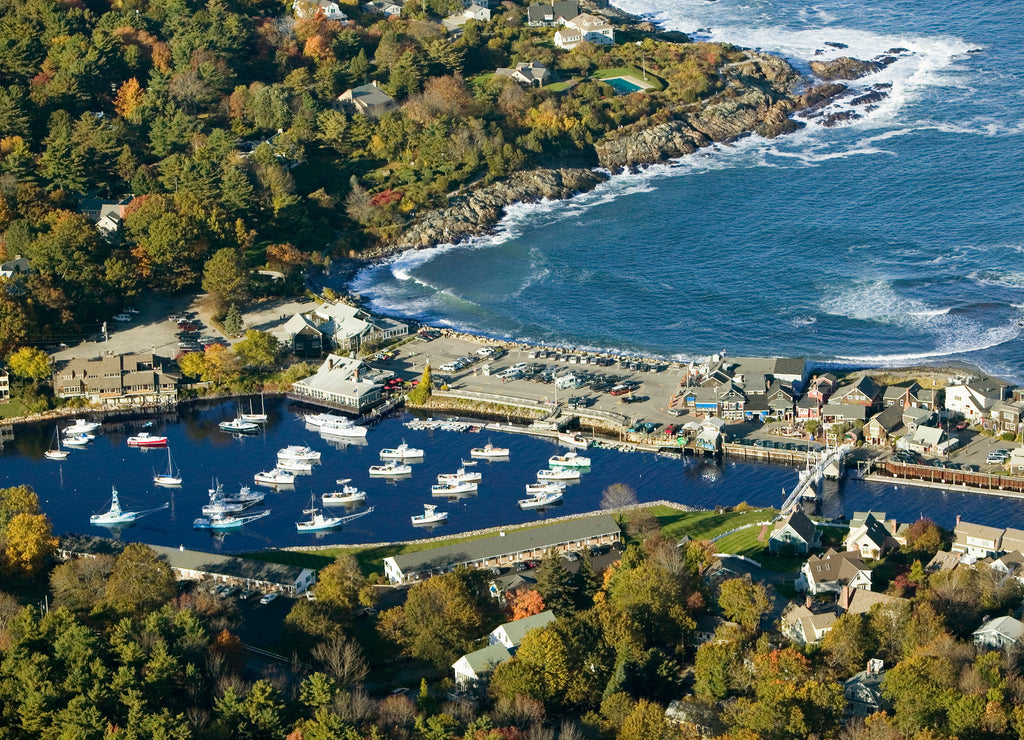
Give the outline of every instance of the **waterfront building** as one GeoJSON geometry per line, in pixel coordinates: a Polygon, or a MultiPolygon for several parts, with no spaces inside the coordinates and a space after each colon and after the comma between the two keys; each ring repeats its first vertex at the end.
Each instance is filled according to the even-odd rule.
{"type": "Polygon", "coordinates": [[[587,13],[581,13],[573,18],[562,21],[562,28],[555,32],[554,43],[556,47],[565,50],[571,50],[584,41],[597,45],[614,45],[614,28],[607,20],[601,17],[587,13]]]}
{"type": "Polygon", "coordinates": [[[9,375],[4,366],[0,365],[0,403],[5,403],[10,400],[9,383],[9,375]]]}
{"type": "Polygon", "coordinates": [[[511,651],[518,647],[527,633],[533,630],[546,626],[555,620],[555,616],[552,610],[546,610],[537,614],[501,624],[491,632],[488,638],[490,645],[501,644],[511,651]]]}
{"type": "Polygon", "coordinates": [[[859,552],[862,557],[872,559],[879,559],[887,552],[898,547],[900,543],[897,539],[898,525],[895,519],[887,520],[884,512],[856,512],[850,522],[850,529],[844,541],[844,545],[847,550],[859,552]]]}
{"type": "Polygon", "coordinates": [[[462,656],[452,666],[456,685],[462,690],[477,688],[486,683],[497,666],[511,659],[511,655],[508,649],[502,644],[496,643],[462,656]]]}
{"type": "Polygon", "coordinates": [[[381,400],[383,376],[391,374],[373,371],[360,360],[330,354],[314,374],[292,384],[292,390],[289,396],[297,400],[306,400],[350,411],[360,412],[373,406],[381,400]]]}
{"type": "Polygon", "coordinates": [[[473,568],[506,567],[525,559],[540,559],[549,549],[559,553],[576,550],[593,545],[606,545],[622,541],[620,530],[613,518],[607,514],[563,521],[539,527],[529,527],[503,532],[484,538],[440,546],[436,548],[391,556],[384,559],[385,575],[392,584],[416,582],[438,574],[449,572],[460,566],[473,568]]]}
{"type": "Polygon", "coordinates": [[[822,404],[826,402],[839,386],[837,377],[830,373],[826,373],[820,376],[814,376],[808,384],[806,396],[817,401],[822,404]]]}
{"type": "Polygon", "coordinates": [[[997,650],[1008,650],[1021,642],[1024,637],[1024,623],[1010,616],[1002,616],[986,621],[972,635],[974,644],[982,649],[997,650]]]}
{"type": "Polygon", "coordinates": [[[776,523],[774,531],[769,535],[769,552],[775,554],[788,550],[801,554],[806,554],[812,549],[818,546],[820,541],[820,536],[814,524],[801,509],[796,509],[783,520],[776,523]]]}
{"type": "Polygon", "coordinates": [[[83,398],[91,403],[118,407],[170,403],[176,399],[180,376],[170,371],[171,361],[152,353],[137,354],[136,353],[92,358],[75,358],[58,365],[54,372],[53,386],[55,395],[60,398],[83,398]]]}
{"type": "Polygon", "coordinates": [[[882,395],[882,390],[875,381],[866,375],[861,377],[853,383],[840,387],[831,395],[830,400],[832,404],[856,405],[872,407],[880,402],[882,395]]]}
{"type": "Polygon", "coordinates": [[[898,405],[890,405],[869,419],[863,429],[865,443],[876,445],[887,444],[894,442],[903,426],[903,407],[898,405]]]}
{"type": "Polygon", "coordinates": [[[1006,401],[999,401],[994,404],[991,410],[992,428],[997,432],[1007,432],[1017,436],[1024,428],[1024,401],[1020,400],[1006,401]]]}
{"type": "Polygon", "coordinates": [[[1005,400],[1009,397],[1009,385],[1004,381],[993,378],[983,378],[960,383],[952,384],[945,388],[945,407],[947,411],[960,415],[974,423],[981,423],[996,403],[1005,400]]]}
{"type": "Polygon", "coordinates": [[[921,454],[938,455],[945,455],[955,446],[946,433],[945,429],[926,426],[919,426],[910,434],[899,439],[897,443],[897,447],[917,452],[921,454]]]}
{"type": "Polygon", "coordinates": [[[797,578],[796,585],[797,590],[804,590],[813,595],[824,593],[839,593],[843,587],[858,588],[870,590],[872,574],[857,552],[838,552],[830,548],[823,556],[812,555],[801,567],[801,576],[797,578]]]}
{"type": "Polygon", "coordinates": [[[362,309],[342,302],[332,304],[327,302],[310,311],[292,316],[286,323],[274,332],[281,343],[297,354],[318,354],[325,349],[331,349],[337,352],[355,354],[367,343],[377,343],[408,335],[409,329],[407,324],[385,317],[375,317],[362,309]]]}
{"type": "Polygon", "coordinates": [[[961,520],[958,515],[954,533],[953,552],[964,553],[974,558],[995,557],[1001,552],[1001,545],[1004,529],[969,523],[961,520]]]}

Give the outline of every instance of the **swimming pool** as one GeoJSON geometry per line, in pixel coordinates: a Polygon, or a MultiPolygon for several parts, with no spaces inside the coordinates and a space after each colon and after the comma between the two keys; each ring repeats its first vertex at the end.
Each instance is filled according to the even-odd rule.
{"type": "Polygon", "coordinates": [[[624,94],[642,91],[645,89],[644,88],[631,82],[624,78],[620,77],[606,78],[602,81],[614,88],[619,94],[624,94]]]}

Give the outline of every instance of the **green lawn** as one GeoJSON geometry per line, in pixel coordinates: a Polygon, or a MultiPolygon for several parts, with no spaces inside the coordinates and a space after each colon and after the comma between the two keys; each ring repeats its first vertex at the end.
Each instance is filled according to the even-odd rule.
{"type": "Polygon", "coordinates": [[[13,399],[6,403],[0,403],[0,418],[10,418],[28,415],[28,409],[21,400],[13,399]]]}
{"type": "Polygon", "coordinates": [[[664,536],[674,539],[681,539],[684,534],[694,539],[710,539],[743,524],[773,519],[777,511],[770,509],[758,509],[742,512],[729,512],[718,514],[713,511],[684,512],[665,506],[655,506],[649,510],[657,520],[664,536]]]}
{"type": "Polygon", "coordinates": [[[543,89],[549,90],[555,92],[560,92],[564,91],[574,84],[574,81],[570,80],[566,81],[562,81],[546,85],[543,89]]]}
{"type": "Polygon", "coordinates": [[[658,91],[663,90],[665,86],[664,82],[648,70],[645,81],[643,70],[635,67],[620,67],[616,68],[599,69],[590,76],[595,79],[602,80],[615,77],[630,76],[647,83],[652,86],[653,90],[658,91]]]}

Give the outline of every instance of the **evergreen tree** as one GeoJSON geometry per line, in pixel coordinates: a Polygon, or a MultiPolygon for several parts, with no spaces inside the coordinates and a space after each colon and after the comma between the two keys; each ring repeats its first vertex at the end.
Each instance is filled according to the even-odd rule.
{"type": "Polygon", "coordinates": [[[241,314],[236,304],[231,304],[224,319],[224,324],[225,330],[229,335],[236,336],[241,334],[243,327],[243,322],[241,314]]]}
{"type": "Polygon", "coordinates": [[[574,609],[575,593],[571,576],[564,566],[560,555],[553,550],[547,550],[537,571],[537,584],[536,589],[542,596],[546,605],[559,617],[573,613],[574,609]]]}
{"type": "Polygon", "coordinates": [[[572,583],[575,592],[574,597],[577,610],[585,610],[591,608],[594,603],[594,596],[601,586],[601,581],[594,569],[589,551],[584,550],[582,554],[579,568],[573,576],[572,583]]]}

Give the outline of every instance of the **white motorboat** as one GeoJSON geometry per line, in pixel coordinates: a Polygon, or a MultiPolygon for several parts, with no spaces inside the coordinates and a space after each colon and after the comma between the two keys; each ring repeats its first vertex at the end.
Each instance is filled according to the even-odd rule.
{"type": "Polygon", "coordinates": [[[218,483],[215,488],[209,490],[210,502],[202,507],[202,513],[206,516],[212,516],[222,514],[236,514],[242,512],[258,503],[262,502],[263,496],[254,497],[250,494],[240,498],[233,498],[230,502],[223,493],[222,486],[218,483]]]}
{"type": "Polygon", "coordinates": [[[166,503],[162,506],[147,510],[141,511],[128,511],[122,510],[119,504],[118,493],[115,486],[112,490],[112,496],[110,508],[106,512],[90,516],[90,523],[101,526],[131,523],[144,516],[166,508],[170,505],[166,503]]]}
{"type": "Polygon", "coordinates": [[[154,484],[159,486],[170,487],[180,486],[183,480],[180,474],[180,470],[176,468],[172,460],[170,448],[168,446],[168,467],[166,473],[155,473],[153,480],[154,484]]]}
{"type": "Polygon", "coordinates": [[[349,505],[366,502],[366,492],[359,490],[356,486],[349,485],[351,479],[342,479],[337,482],[343,485],[342,491],[329,492],[322,495],[322,501],[325,506],[342,505],[349,505]]]}
{"type": "Polygon", "coordinates": [[[259,432],[261,428],[259,423],[244,420],[240,417],[237,417],[229,421],[221,422],[218,426],[221,431],[238,434],[250,434],[259,432]]]}
{"type": "Polygon", "coordinates": [[[380,451],[380,456],[381,460],[394,460],[398,461],[413,460],[422,460],[424,457],[424,450],[410,447],[403,439],[403,442],[395,448],[385,448],[380,451]]]}
{"type": "Polygon", "coordinates": [[[340,438],[365,438],[367,433],[367,427],[357,425],[350,419],[343,416],[331,414],[318,414],[305,417],[306,423],[319,430],[321,436],[340,438]]]}
{"type": "Polygon", "coordinates": [[[471,449],[471,457],[482,459],[501,459],[508,458],[510,453],[508,448],[497,447],[488,442],[485,446],[471,449]]]}
{"type": "Polygon", "coordinates": [[[411,475],[412,470],[411,466],[406,464],[395,461],[389,461],[383,464],[370,466],[368,474],[372,477],[398,477],[411,475]]]}
{"type": "Polygon", "coordinates": [[[98,429],[102,425],[98,422],[91,422],[80,418],[73,421],[75,422],[64,429],[64,434],[70,436],[82,433],[88,434],[98,429]]]}
{"type": "Polygon", "coordinates": [[[55,429],[55,446],[44,452],[44,456],[48,459],[55,460],[64,460],[69,456],[69,451],[61,449],[61,444],[59,432],[59,429],[55,429]]]}
{"type": "Polygon", "coordinates": [[[447,520],[448,516],[448,512],[440,512],[436,511],[436,505],[430,504],[424,504],[424,514],[416,515],[411,516],[411,522],[413,526],[417,526],[441,523],[447,520]]]}
{"type": "Polygon", "coordinates": [[[312,473],[313,466],[311,462],[293,459],[283,459],[279,458],[276,465],[277,469],[292,473],[307,474],[312,473]]]}
{"type": "Polygon", "coordinates": [[[579,449],[587,449],[590,444],[588,440],[578,433],[562,432],[557,432],[557,438],[560,443],[579,449]]]}
{"type": "Polygon", "coordinates": [[[589,457],[581,456],[571,450],[563,455],[553,455],[548,459],[549,466],[556,467],[565,467],[586,468],[590,467],[591,461],[589,457]]]}
{"type": "Polygon", "coordinates": [[[543,495],[556,492],[564,492],[566,486],[565,482],[553,481],[548,482],[530,483],[525,486],[526,493],[531,496],[543,495]]]}
{"type": "Polygon", "coordinates": [[[286,485],[290,485],[294,484],[295,479],[294,475],[276,468],[269,471],[262,471],[254,475],[255,483],[271,486],[286,485]]]}
{"type": "Polygon", "coordinates": [[[537,478],[539,482],[556,481],[562,481],[579,480],[581,476],[579,469],[575,468],[558,468],[556,469],[542,469],[537,472],[537,478]]]}
{"type": "Polygon", "coordinates": [[[443,473],[438,475],[437,479],[439,483],[459,483],[463,482],[478,483],[482,481],[482,473],[475,471],[466,471],[465,467],[461,467],[454,473],[443,473]]]}
{"type": "Polygon", "coordinates": [[[220,484],[217,484],[217,490],[218,494],[223,501],[227,503],[236,503],[251,506],[262,503],[265,498],[265,494],[261,492],[254,492],[247,486],[241,486],[239,492],[229,493],[224,493],[221,488],[220,484]]]}
{"type": "Polygon", "coordinates": [[[339,526],[344,522],[343,517],[326,516],[314,505],[315,497],[311,497],[311,504],[309,509],[303,510],[303,512],[311,515],[311,520],[296,522],[296,527],[299,532],[312,532],[323,531],[335,528],[339,526]]]}
{"type": "Polygon", "coordinates": [[[304,422],[309,426],[318,429],[324,424],[331,424],[351,421],[346,417],[339,415],[327,413],[320,413],[318,414],[310,414],[303,417],[304,422]]]}
{"type": "Polygon", "coordinates": [[[477,483],[467,482],[450,482],[446,483],[441,483],[431,486],[431,493],[435,496],[455,496],[476,493],[478,488],[477,483]]]}
{"type": "Polygon", "coordinates": [[[194,519],[194,529],[208,529],[221,531],[226,530],[239,529],[245,524],[267,516],[271,513],[269,509],[264,511],[248,515],[216,514],[209,517],[201,517],[194,519]]]}
{"type": "Polygon", "coordinates": [[[65,446],[78,447],[83,447],[87,445],[96,438],[95,436],[87,433],[80,433],[70,436],[65,436],[63,442],[65,446]]]}
{"type": "Polygon", "coordinates": [[[518,500],[518,504],[520,508],[526,510],[543,508],[552,505],[561,501],[564,495],[563,491],[559,490],[532,496],[530,498],[518,500]]]}
{"type": "Polygon", "coordinates": [[[268,417],[265,411],[263,396],[261,392],[261,412],[255,412],[253,406],[252,399],[250,399],[250,409],[249,413],[240,413],[238,418],[244,421],[260,424],[267,422],[268,417]]]}
{"type": "Polygon", "coordinates": [[[154,435],[148,432],[141,432],[137,435],[127,437],[127,446],[138,447],[158,447],[167,445],[167,436],[154,435]]]}
{"type": "Polygon", "coordinates": [[[319,462],[321,458],[321,452],[313,450],[308,446],[302,445],[290,445],[279,450],[277,454],[278,460],[295,460],[311,462],[319,462]]]}

